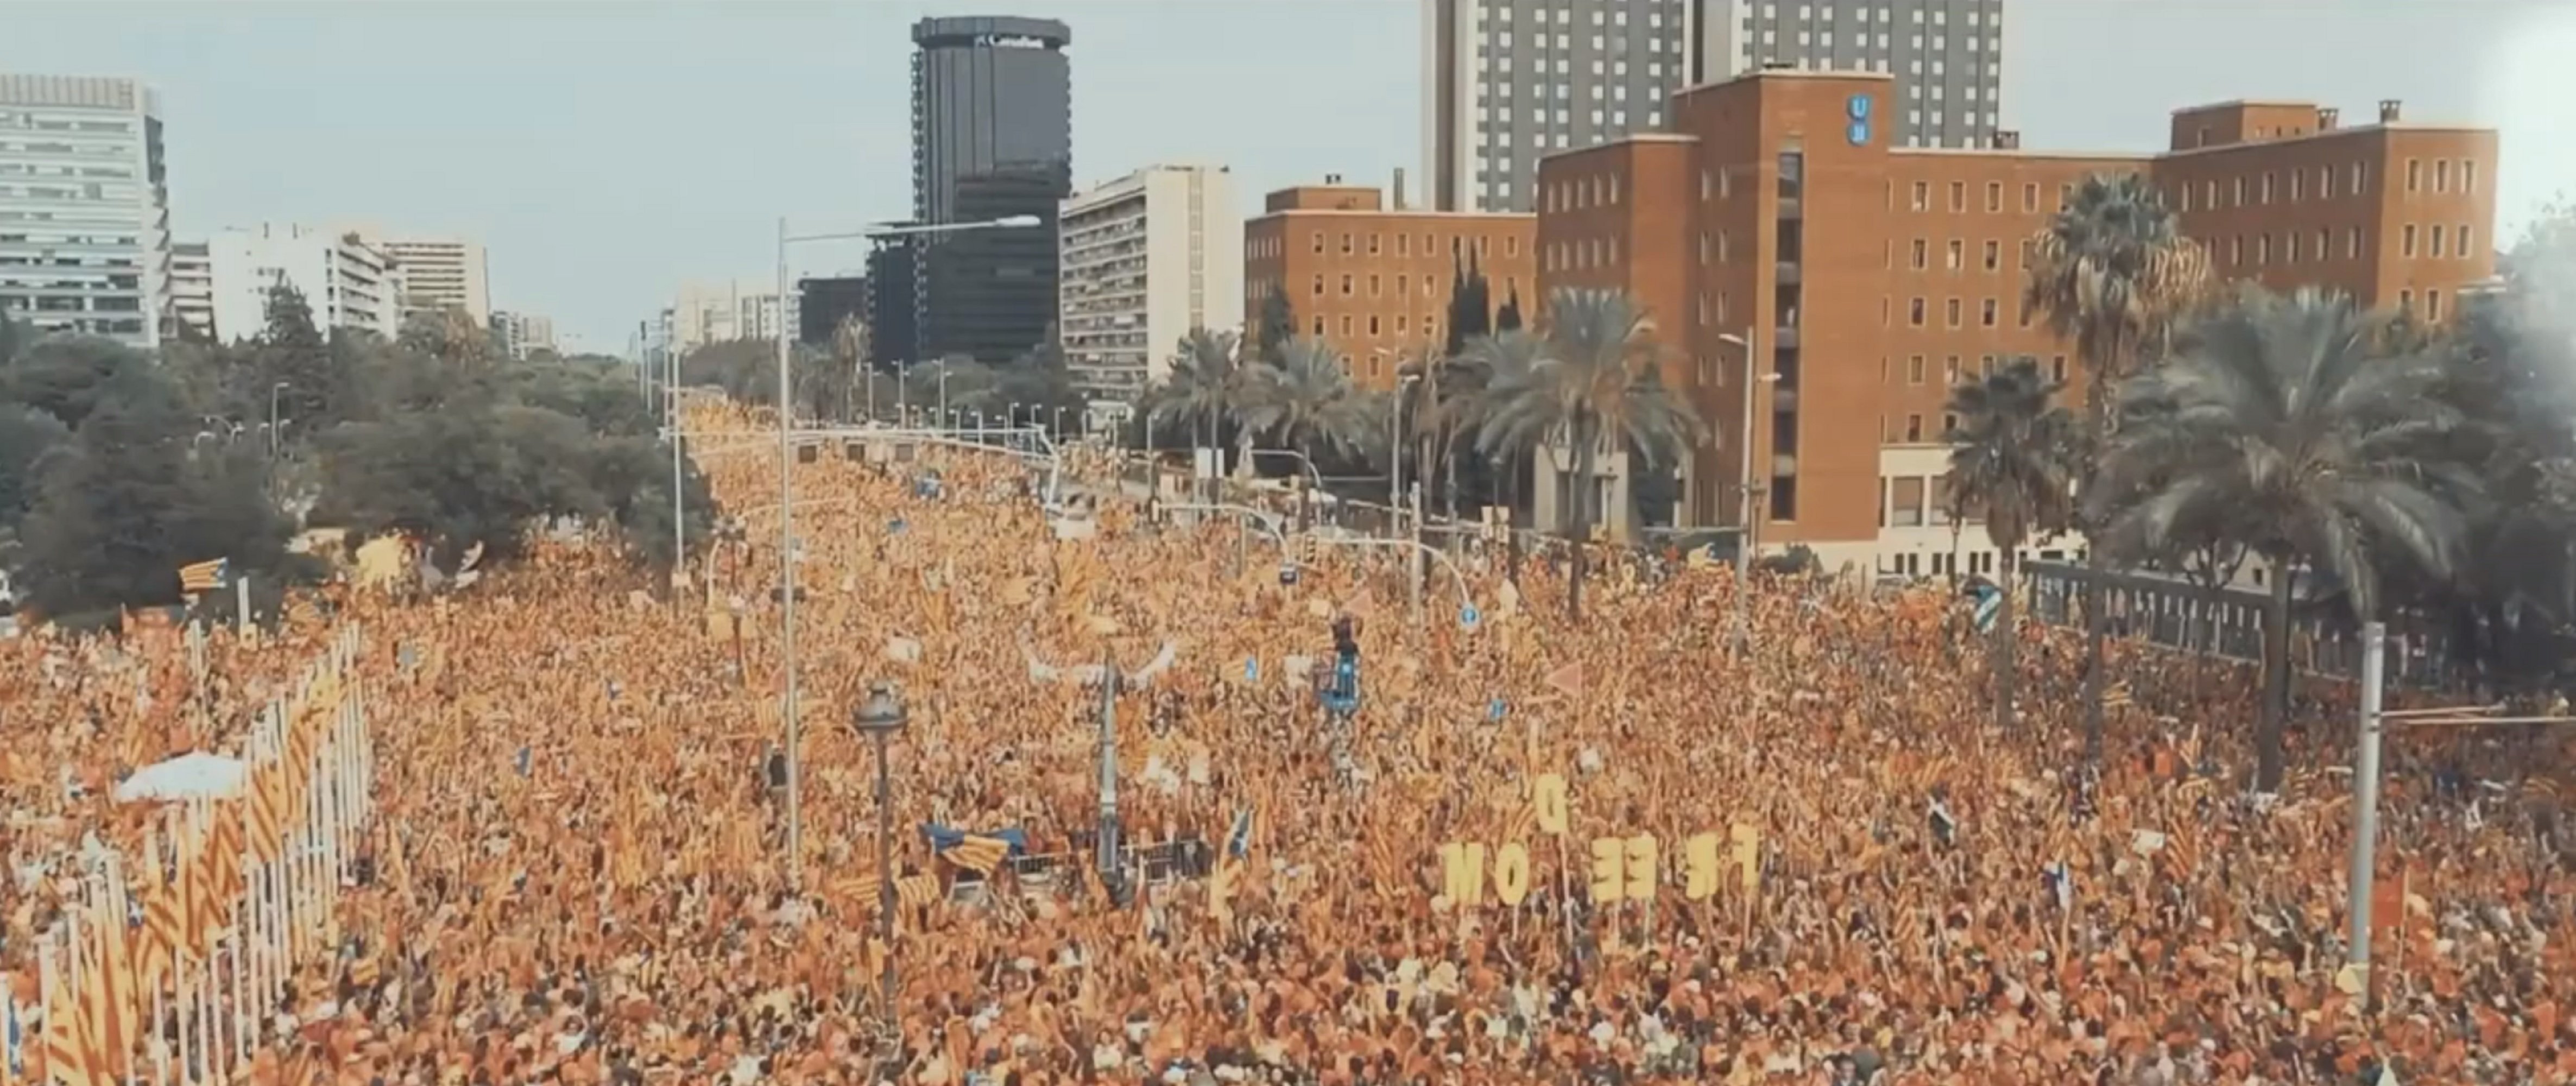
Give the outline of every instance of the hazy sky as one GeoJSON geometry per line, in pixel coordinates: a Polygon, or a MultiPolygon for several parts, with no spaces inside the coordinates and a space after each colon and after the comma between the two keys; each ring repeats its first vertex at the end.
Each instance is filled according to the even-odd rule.
{"type": "MultiPolygon", "coordinates": [[[[184,238],[262,220],[356,220],[478,237],[489,246],[494,306],[553,315],[568,347],[623,352],[630,331],[686,279],[771,275],[774,225],[782,214],[801,232],[843,229],[909,214],[909,23],[924,14],[1014,14],[1060,18],[1073,27],[1075,180],[1084,186],[1156,161],[1200,161],[1232,166],[1248,213],[1267,190],[1334,173],[1381,182],[1399,165],[1419,174],[1419,0],[704,0],[692,4],[630,0],[0,0],[0,70],[139,76],[165,98],[174,229],[184,238]]],[[[2161,146],[2172,107],[2233,98],[2295,98],[2342,106],[2347,121],[2368,121],[2379,98],[2403,98],[2409,120],[2475,122],[2503,127],[2502,234],[2548,196],[2576,182],[2576,3],[2569,0],[2008,0],[2003,120],[2033,147],[2137,151],[2161,146]]],[[[799,273],[856,267],[861,251],[808,248],[796,257],[799,273]]]]}

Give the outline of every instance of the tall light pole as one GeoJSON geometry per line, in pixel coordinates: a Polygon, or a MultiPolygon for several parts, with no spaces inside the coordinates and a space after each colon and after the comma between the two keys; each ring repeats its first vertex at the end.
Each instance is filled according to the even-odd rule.
{"type": "Polygon", "coordinates": [[[1759,352],[1756,326],[1748,324],[1744,335],[1721,334],[1718,340],[1736,345],[1744,350],[1743,413],[1737,439],[1742,448],[1739,494],[1739,531],[1735,571],[1734,648],[1739,655],[1748,649],[1750,634],[1748,607],[1750,560],[1758,539],[1754,501],[1754,468],[1756,451],[1753,439],[1754,405],[1758,386],[1778,381],[1780,376],[1776,371],[1754,374],[1759,352]]]}
{"type": "Polygon", "coordinates": [[[909,712],[887,682],[873,683],[866,701],[853,712],[852,729],[874,743],[876,776],[875,789],[879,878],[879,937],[884,946],[880,990],[880,1013],[889,1027],[899,1024],[896,1013],[897,987],[893,922],[896,909],[896,890],[891,849],[889,742],[906,727],[909,712]]]}
{"type": "Polygon", "coordinates": [[[795,634],[795,551],[793,483],[791,341],[785,320],[785,301],[789,285],[787,251],[790,244],[999,228],[1039,227],[1042,221],[1035,215],[1016,215],[986,221],[917,225],[884,225],[856,232],[790,236],[784,216],[778,220],[776,239],[776,338],[778,451],[780,456],[781,558],[780,582],[782,677],[781,717],[786,739],[788,876],[791,889],[802,891],[801,810],[801,723],[798,712],[797,657],[795,634]]]}
{"type": "Polygon", "coordinates": [[[685,567],[684,488],[682,419],[679,395],[680,361],[676,343],[666,341],[664,353],[667,370],[665,390],[672,457],[671,493],[672,497],[674,544],[674,561],[672,581],[675,606],[685,567]]]}

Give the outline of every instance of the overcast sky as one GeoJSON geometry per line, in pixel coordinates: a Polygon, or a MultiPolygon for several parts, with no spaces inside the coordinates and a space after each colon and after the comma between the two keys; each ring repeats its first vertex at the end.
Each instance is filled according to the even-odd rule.
{"type": "MultiPolygon", "coordinates": [[[[1419,0],[709,0],[695,3],[601,0],[0,0],[0,70],[139,76],[164,94],[174,229],[184,238],[263,220],[372,220],[392,227],[477,236],[489,246],[494,306],[552,315],[570,347],[623,353],[631,330],[687,279],[769,275],[776,218],[809,233],[904,217],[910,208],[908,24],[924,14],[1015,14],[1061,18],[1073,27],[1075,179],[1083,186],[1159,160],[1231,165],[1247,212],[1265,191],[1335,172],[1376,181],[1419,162],[1419,0]]],[[[2003,121],[2031,147],[2143,151],[2161,146],[2171,108],[2233,98],[2313,99],[2366,122],[2380,98],[2403,98],[2409,120],[2482,123],[2503,128],[2502,233],[2576,178],[2576,0],[2008,0],[2003,121]]],[[[799,273],[856,267],[860,252],[800,253],[799,273]]]]}

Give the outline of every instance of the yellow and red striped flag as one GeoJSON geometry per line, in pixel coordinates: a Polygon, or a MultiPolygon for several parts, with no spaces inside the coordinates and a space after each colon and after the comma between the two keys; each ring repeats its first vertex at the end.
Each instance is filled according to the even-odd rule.
{"type": "Polygon", "coordinates": [[[1002,839],[969,834],[955,844],[939,853],[941,857],[958,866],[990,878],[1008,856],[1010,844],[1002,839]]]}

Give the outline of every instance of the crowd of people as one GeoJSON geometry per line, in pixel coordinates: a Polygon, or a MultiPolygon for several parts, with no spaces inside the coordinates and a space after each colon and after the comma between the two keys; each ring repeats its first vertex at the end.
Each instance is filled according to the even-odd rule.
{"type": "MultiPolygon", "coordinates": [[[[1156,521],[1107,490],[1052,519],[1013,460],[988,453],[875,458],[834,444],[798,467],[794,557],[778,545],[775,449],[702,450],[700,464],[745,531],[710,548],[679,590],[637,571],[606,540],[549,537],[469,590],[435,599],[349,594],[338,617],[362,622],[377,760],[373,843],[340,908],[347,945],[282,994],[252,1080],[265,1083],[1561,1083],[2136,1083],[2575,1082],[2576,841],[2556,798],[2575,750],[2558,733],[2477,731],[2391,737],[2382,853],[2389,896],[2371,975],[2343,969],[2351,693],[2323,681],[2304,688],[2288,783],[2261,802],[2243,796],[2254,695],[2244,668],[2120,645],[2112,657],[2126,691],[2098,774],[2082,772],[2077,641],[2030,625],[2017,729],[1995,729],[1984,645],[1965,637],[1954,596],[1780,579],[1754,587],[1749,651],[1731,651],[1735,585],[1725,569],[1599,581],[1574,622],[1548,563],[1466,562],[1480,621],[1465,627],[1440,580],[1416,627],[1398,564],[1335,548],[1290,578],[1266,544],[1242,562],[1229,525],[1156,521]],[[1114,693],[1118,822],[1128,843],[1216,857],[1098,876],[1102,692],[1076,669],[1106,661],[1127,676],[1114,693]],[[1526,843],[1528,899],[1453,901],[1441,845],[1526,843]],[[782,739],[781,559],[797,580],[796,854],[773,754],[782,739]],[[873,749],[851,720],[875,683],[899,695],[907,724],[891,745],[891,856],[879,852],[873,749]],[[1655,836],[1652,901],[1594,902],[1594,839],[1655,836]],[[1348,616],[1365,665],[1357,711],[1329,721],[1307,676],[1348,616]],[[1755,875],[1688,892],[1686,837],[1751,829],[1755,875]],[[1025,842],[989,879],[920,832],[923,823],[1025,842]],[[1534,778],[1565,779],[1569,825],[1553,836],[1532,820],[1534,778]],[[877,936],[880,863],[908,881],[891,943],[877,936]]],[[[172,646],[120,650],[150,694],[76,649],[8,646],[7,799],[60,817],[10,820],[12,861],[116,817],[63,797],[65,764],[91,796],[160,752],[209,743],[300,656],[232,646],[192,716],[172,646]]]]}

